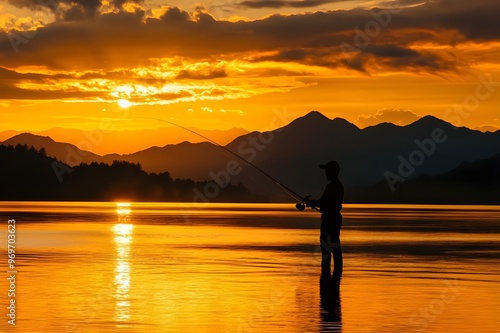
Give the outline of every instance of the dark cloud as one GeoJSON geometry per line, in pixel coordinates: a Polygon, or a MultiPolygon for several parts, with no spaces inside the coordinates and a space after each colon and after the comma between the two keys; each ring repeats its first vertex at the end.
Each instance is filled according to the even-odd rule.
{"type": "Polygon", "coordinates": [[[408,48],[406,48],[391,44],[385,44],[381,45],[371,44],[362,49],[363,51],[379,57],[392,58],[415,57],[420,56],[419,52],[413,50],[408,48]]]}
{"type": "Polygon", "coordinates": [[[151,76],[139,76],[131,70],[120,70],[103,72],[99,71],[95,72],[73,73],[68,74],[64,73],[50,74],[24,72],[20,72],[0,67],[0,82],[10,81],[15,82],[26,81],[38,83],[48,80],[82,80],[103,79],[107,79],[115,81],[119,81],[121,80],[125,81],[133,79],[134,80],[157,80],[160,84],[165,84],[165,79],[161,79],[151,76]]]}
{"type": "Polygon", "coordinates": [[[283,7],[301,8],[314,7],[330,3],[343,2],[353,0],[297,0],[293,1],[281,0],[251,0],[238,3],[237,6],[241,7],[252,8],[285,8],[283,7]]]}
{"type": "Polygon", "coordinates": [[[273,68],[256,68],[248,69],[241,73],[232,74],[232,76],[251,77],[260,78],[265,77],[288,76],[310,76],[315,75],[311,72],[303,71],[299,71],[295,70],[295,71],[285,69],[283,68],[275,67],[273,68]]]}
{"type": "Polygon", "coordinates": [[[285,50],[280,52],[278,56],[280,58],[284,60],[293,61],[297,61],[302,60],[307,56],[307,52],[305,50],[299,49],[295,49],[293,50],[285,50]]]}
{"type": "Polygon", "coordinates": [[[227,74],[225,70],[225,69],[220,68],[222,69],[215,69],[206,71],[188,70],[181,70],[176,77],[176,79],[188,79],[203,80],[210,79],[227,77],[227,74]]]}
{"type": "Polygon", "coordinates": [[[35,73],[20,73],[0,67],[0,99],[34,99],[45,100],[65,98],[95,98],[101,95],[99,92],[67,91],[48,89],[25,89],[18,87],[21,83],[30,83],[41,84],[50,83],[48,87],[52,88],[52,84],[58,80],[76,79],[76,75],[72,74],[55,74],[51,75],[35,73]]]}
{"type": "Polygon", "coordinates": [[[255,57],[249,60],[255,62],[268,61],[291,62],[300,62],[304,60],[312,55],[312,53],[317,53],[317,51],[313,51],[304,49],[289,49],[287,50],[282,50],[273,55],[268,55],[255,57]]]}
{"type": "Polygon", "coordinates": [[[7,0],[10,4],[20,8],[43,9],[43,8],[48,9],[54,13],[58,19],[63,19],[67,16],[71,18],[94,17],[101,5],[101,0],[7,0]]]}
{"type": "MultiPolygon", "coordinates": [[[[366,65],[371,60],[376,62],[386,68],[393,69],[405,69],[424,72],[437,73],[456,70],[458,68],[465,65],[460,64],[454,57],[447,57],[446,59],[442,56],[424,51],[419,51],[394,45],[378,45],[374,44],[368,46],[360,51],[354,58],[353,63],[360,63],[365,64],[362,70],[368,72],[366,65]]],[[[344,63],[349,67],[349,61],[344,63]]]]}
{"type": "Polygon", "coordinates": [[[437,55],[427,52],[420,52],[412,49],[389,44],[382,45],[368,45],[367,47],[360,49],[354,54],[349,54],[348,57],[339,53],[337,48],[319,48],[299,49],[283,50],[271,55],[260,56],[248,59],[253,62],[269,61],[286,62],[295,62],[309,65],[334,68],[339,67],[346,67],[358,71],[370,74],[370,66],[376,69],[406,69],[421,72],[442,72],[454,70],[460,66],[455,59],[445,59],[437,55]]]}
{"type": "MultiPolygon", "coordinates": [[[[7,0],[10,4],[20,8],[43,9],[48,9],[55,15],[58,20],[65,21],[70,21],[81,20],[87,18],[94,18],[97,14],[102,5],[101,0],[7,0]]],[[[118,10],[122,10],[124,5],[127,3],[132,3],[141,4],[145,0],[111,0],[110,5],[118,10]]]]}
{"type": "Polygon", "coordinates": [[[15,83],[23,81],[32,82],[36,82],[40,83],[48,79],[58,80],[63,79],[74,79],[78,77],[74,74],[53,74],[27,73],[19,73],[15,71],[0,67],[0,82],[15,82],[15,83]]]}
{"type": "Polygon", "coordinates": [[[377,6],[381,8],[385,8],[393,6],[394,6],[396,3],[398,7],[406,7],[424,4],[430,0],[389,0],[387,1],[382,1],[377,3],[377,6]]]}
{"type": "MultiPolygon", "coordinates": [[[[25,89],[3,83],[0,83],[0,100],[6,99],[11,100],[73,100],[77,99],[86,100],[103,100],[103,97],[108,95],[108,91],[100,91],[96,90],[90,91],[85,91],[74,89],[25,89]]],[[[186,90],[182,90],[178,92],[153,94],[141,96],[142,95],[133,95],[128,98],[128,101],[140,103],[149,103],[159,101],[171,101],[186,98],[193,97],[196,93],[186,90]]]]}
{"type": "MultiPolygon", "coordinates": [[[[136,73],[128,70],[112,71],[106,73],[98,72],[88,72],[82,75],[78,74],[56,74],[22,73],[0,67],[0,99],[37,100],[50,100],[54,99],[65,100],[79,99],[94,100],[114,100],[121,97],[111,96],[115,86],[147,83],[148,87],[155,87],[157,90],[147,94],[135,91],[126,96],[127,100],[136,103],[151,103],[181,100],[187,98],[194,98],[199,95],[206,99],[211,97],[224,96],[231,93],[231,89],[215,89],[211,86],[194,88],[190,86],[179,87],[177,91],[162,92],[162,88],[166,84],[174,82],[174,80],[144,77],[138,77],[136,73]],[[91,82],[95,79],[104,79],[112,85],[99,86],[91,82]],[[26,88],[28,83],[30,88],[26,88]]],[[[179,73],[184,73],[182,78],[197,79],[208,79],[208,77],[202,77],[193,70],[184,70],[179,73]]],[[[202,70],[205,75],[210,74],[214,77],[226,75],[224,69],[217,68],[211,71],[202,70]]]]}
{"type": "Polygon", "coordinates": [[[75,90],[71,91],[56,90],[44,89],[24,89],[11,85],[0,83],[0,100],[3,99],[13,100],[20,99],[42,100],[65,99],[85,99],[102,97],[102,93],[97,91],[90,91],[92,92],[75,90]]]}
{"type": "MultiPolygon", "coordinates": [[[[139,10],[134,13],[121,12],[95,16],[93,20],[74,20],[70,22],[56,22],[39,29],[33,37],[22,37],[22,32],[0,33],[0,65],[11,68],[29,65],[65,70],[92,69],[104,69],[109,70],[147,64],[153,58],[180,57],[186,59],[250,59],[255,62],[270,60],[286,62],[295,62],[328,67],[342,66],[365,72],[387,68],[402,70],[406,69],[431,72],[457,70],[463,64],[454,55],[445,53],[438,48],[421,51],[415,45],[429,43],[451,46],[466,41],[483,42],[500,40],[500,29],[497,29],[500,4],[497,0],[440,0],[402,9],[397,13],[381,8],[370,10],[359,9],[309,13],[286,16],[276,15],[259,20],[234,22],[218,21],[205,12],[189,13],[178,8],[169,8],[162,17],[145,19],[146,13],[139,10]],[[15,53],[11,42],[13,36],[25,38],[16,45],[20,52],[15,53]],[[354,50],[346,54],[341,45],[349,45],[354,50]]],[[[64,0],[89,9],[86,13],[96,7],[96,2],[79,0],[72,1],[64,0]]],[[[10,0],[22,5],[34,4],[39,1],[18,1],[10,0]]],[[[194,74],[186,72],[179,75],[186,78],[194,74]]],[[[114,6],[124,6],[124,1],[117,1],[114,6]]]]}
{"type": "Polygon", "coordinates": [[[191,98],[196,94],[192,91],[182,90],[183,91],[168,93],[163,93],[140,96],[135,95],[128,98],[129,102],[140,103],[148,103],[160,101],[172,101],[181,99],[186,98],[191,98]]]}
{"type": "Polygon", "coordinates": [[[394,19],[391,23],[391,28],[394,25],[399,28],[418,28],[427,29],[436,33],[449,29],[453,29],[459,32],[466,39],[470,39],[478,41],[496,39],[500,39],[500,30],[495,22],[498,18],[498,14],[500,10],[500,2],[495,0],[477,0],[473,1],[459,0],[437,0],[433,1],[428,1],[423,5],[404,9],[399,15],[394,15],[394,19]]]}

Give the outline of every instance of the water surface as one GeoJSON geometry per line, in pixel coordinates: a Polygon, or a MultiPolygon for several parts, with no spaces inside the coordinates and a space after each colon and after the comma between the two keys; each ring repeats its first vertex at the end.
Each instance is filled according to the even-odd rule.
{"type": "MultiPolygon", "coordinates": [[[[312,212],[297,212],[291,204],[211,204],[201,207],[190,204],[138,203],[119,205],[112,203],[27,203],[1,202],[0,253],[3,274],[7,278],[7,219],[16,219],[17,233],[17,317],[15,329],[8,324],[3,312],[0,331],[25,332],[338,332],[500,332],[500,268],[498,264],[500,249],[500,207],[470,206],[346,205],[343,211],[344,225],[341,236],[344,250],[344,273],[339,285],[335,281],[320,284],[319,225],[319,214],[312,212]]],[[[3,277],[0,281],[0,308],[6,310],[8,285],[3,277]]]]}

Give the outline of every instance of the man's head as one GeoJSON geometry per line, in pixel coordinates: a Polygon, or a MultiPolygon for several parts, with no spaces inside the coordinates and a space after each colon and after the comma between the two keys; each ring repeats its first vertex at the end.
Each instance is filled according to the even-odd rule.
{"type": "Polygon", "coordinates": [[[331,179],[337,178],[340,171],[340,167],[338,163],[335,161],[330,161],[327,163],[319,166],[320,168],[325,170],[326,178],[329,180],[333,180],[331,179]]]}

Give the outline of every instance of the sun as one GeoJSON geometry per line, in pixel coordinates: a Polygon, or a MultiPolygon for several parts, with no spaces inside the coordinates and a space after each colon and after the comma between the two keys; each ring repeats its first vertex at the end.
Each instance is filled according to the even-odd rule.
{"type": "Polygon", "coordinates": [[[117,102],[120,107],[123,108],[129,108],[132,104],[128,100],[124,99],[119,99],[117,102]]]}

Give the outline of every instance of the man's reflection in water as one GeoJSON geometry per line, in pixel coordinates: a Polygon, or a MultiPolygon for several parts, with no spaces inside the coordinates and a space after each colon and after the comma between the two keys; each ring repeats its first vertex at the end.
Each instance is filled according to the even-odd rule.
{"type": "Polygon", "coordinates": [[[320,281],[320,295],[321,317],[321,328],[320,332],[342,332],[341,308],[340,293],[340,288],[341,274],[336,274],[334,273],[332,277],[328,274],[322,274],[320,281]]]}

